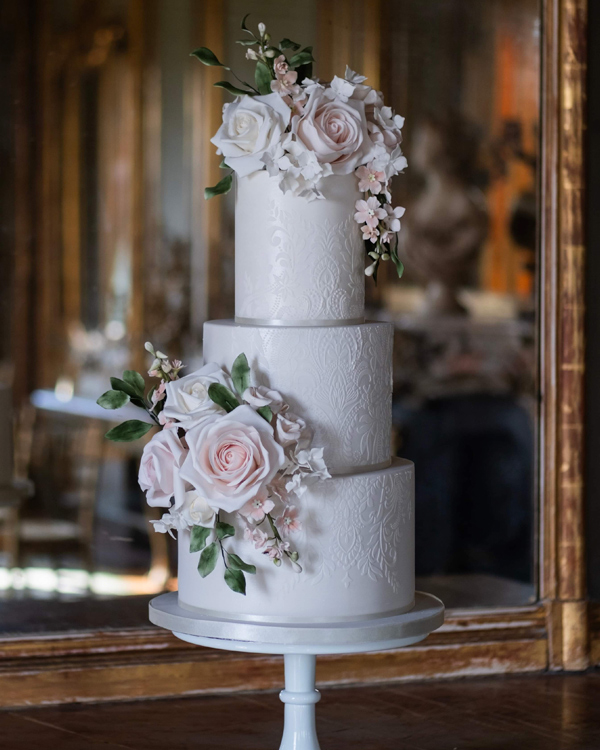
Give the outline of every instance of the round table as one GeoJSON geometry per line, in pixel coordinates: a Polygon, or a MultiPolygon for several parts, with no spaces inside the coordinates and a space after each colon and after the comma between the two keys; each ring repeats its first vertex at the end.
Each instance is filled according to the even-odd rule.
{"type": "Polygon", "coordinates": [[[316,656],[388,650],[412,645],[422,640],[444,622],[444,606],[440,600],[429,594],[416,591],[414,608],[408,613],[350,621],[308,624],[296,623],[280,623],[219,618],[214,615],[186,609],[179,606],[177,592],[172,592],[157,597],[149,603],[149,616],[151,622],[173,632],[175,636],[190,643],[218,649],[253,653],[280,654],[284,655],[285,688],[279,695],[285,706],[283,737],[279,750],[319,750],[315,721],[315,704],[320,700],[320,693],[315,687],[316,656]]]}

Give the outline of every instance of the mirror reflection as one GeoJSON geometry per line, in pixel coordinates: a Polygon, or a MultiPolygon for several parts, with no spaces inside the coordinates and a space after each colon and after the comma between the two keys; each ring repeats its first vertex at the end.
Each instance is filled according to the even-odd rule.
{"type": "Polygon", "coordinates": [[[38,4],[4,4],[0,12],[0,31],[5,47],[0,94],[1,221],[6,250],[0,259],[0,603],[0,632],[14,633],[146,624],[147,597],[178,586],[171,539],[150,532],[155,510],[147,507],[137,484],[137,464],[143,445],[107,443],[103,434],[128,412],[110,413],[94,404],[113,374],[128,368],[147,371],[145,339],[184,361],[190,370],[202,363],[202,322],[233,314],[233,197],[204,203],[202,188],[218,181],[218,161],[209,139],[220,123],[224,93],[211,85],[221,74],[190,59],[189,51],[204,43],[243,70],[243,49],[235,45],[238,20],[248,11],[283,37],[292,25],[305,44],[314,44],[319,76],[327,78],[349,66],[364,73],[406,119],[404,148],[410,167],[395,187],[395,203],[406,206],[401,237],[405,276],[399,284],[385,264],[376,286],[368,284],[369,317],[389,320],[395,326],[394,451],[417,464],[417,574],[424,589],[441,596],[449,607],[517,605],[535,600],[534,515],[538,383],[536,309],[540,22],[538,0],[426,0],[309,2],[283,10],[267,0],[206,3],[199,0],[51,0],[38,4]]]}

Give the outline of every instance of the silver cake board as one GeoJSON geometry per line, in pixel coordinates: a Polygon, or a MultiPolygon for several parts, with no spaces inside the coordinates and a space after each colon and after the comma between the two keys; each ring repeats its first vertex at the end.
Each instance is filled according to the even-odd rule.
{"type": "Polygon", "coordinates": [[[442,625],[444,618],[444,604],[431,594],[416,592],[414,607],[407,613],[367,619],[310,624],[265,622],[221,618],[211,614],[185,609],[179,606],[177,592],[172,592],[157,597],[149,603],[149,618],[152,623],[171,631],[176,637],[193,644],[225,650],[253,653],[280,654],[284,655],[285,689],[279,694],[284,706],[284,730],[280,750],[320,750],[315,724],[315,704],[320,700],[320,693],[315,687],[316,656],[389,650],[412,645],[426,638],[428,634],[442,625]]]}

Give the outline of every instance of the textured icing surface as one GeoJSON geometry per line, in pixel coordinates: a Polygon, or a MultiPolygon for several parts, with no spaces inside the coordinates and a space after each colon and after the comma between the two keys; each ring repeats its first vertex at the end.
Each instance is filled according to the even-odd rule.
{"type": "Polygon", "coordinates": [[[367,323],[359,325],[334,327],[303,327],[281,328],[237,325],[231,321],[212,321],[204,325],[204,359],[230,368],[238,354],[245,352],[252,369],[255,384],[267,385],[281,392],[294,412],[301,416],[314,431],[313,445],[325,447],[324,458],[331,472],[347,472],[358,468],[381,465],[389,460],[391,444],[392,348],[392,327],[386,323],[367,323]]]}
{"type": "MultiPolygon", "coordinates": [[[[236,595],[224,586],[220,568],[203,580],[196,570],[199,553],[189,554],[189,533],[181,533],[179,544],[179,601],[186,605],[233,614],[306,619],[367,616],[410,606],[414,596],[414,471],[412,463],[397,458],[389,469],[334,478],[312,485],[297,503],[304,528],[293,537],[293,544],[298,549],[303,570],[301,574],[294,573],[288,564],[277,568],[242,538],[240,530],[236,535],[235,550],[245,560],[257,566],[257,576],[247,575],[247,597],[236,595]]],[[[238,517],[229,516],[228,521],[241,529],[238,517]]]]}
{"type": "Polygon", "coordinates": [[[276,180],[263,171],[237,180],[236,200],[235,280],[236,294],[236,318],[283,320],[287,322],[314,320],[362,319],[364,314],[364,246],[358,226],[353,218],[355,201],[361,198],[354,175],[327,177],[322,187],[326,200],[307,201],[281,192],[276,180]]]}

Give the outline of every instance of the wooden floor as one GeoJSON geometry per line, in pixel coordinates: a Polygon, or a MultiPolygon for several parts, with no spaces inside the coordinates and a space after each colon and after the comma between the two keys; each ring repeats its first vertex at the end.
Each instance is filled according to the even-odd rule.
{"type": "MultiPolygon", "coordinates": [[[[600,748],[600,674],[496,678],[362,688],[327,689],[317,709],[321,750],[596,750],[600,748]]],[[[237,750],[278,750],[282,724],[282,706],[275,693],[263,693],[114,704],[73,706],[0,712],[0,747],[4,750],[186,750],[199,748],[237,750]]]]}

